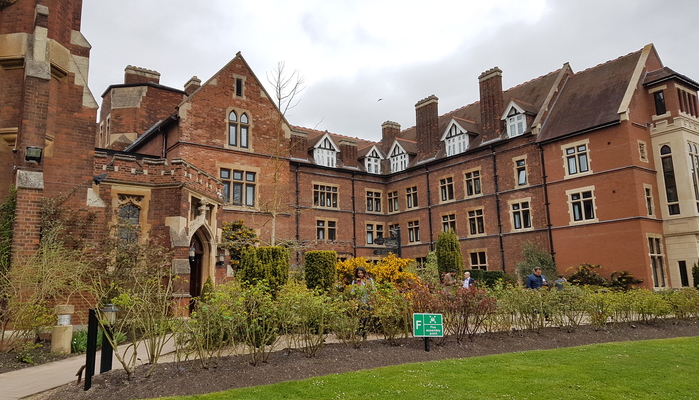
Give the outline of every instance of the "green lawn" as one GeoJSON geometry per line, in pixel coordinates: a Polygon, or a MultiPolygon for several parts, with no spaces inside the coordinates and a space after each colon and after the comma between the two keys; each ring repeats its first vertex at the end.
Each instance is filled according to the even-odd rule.
{"type": "Polygon", "coordinates": [[[698,337],[612,343],[542,351],[534,351],[461,359],[409,364],[314,378],[203,395],[168,398],[177,400],[280,399],[399,399],[403,400],[466,399],[643,399],[698,399],[699,352],[698,337]]]}

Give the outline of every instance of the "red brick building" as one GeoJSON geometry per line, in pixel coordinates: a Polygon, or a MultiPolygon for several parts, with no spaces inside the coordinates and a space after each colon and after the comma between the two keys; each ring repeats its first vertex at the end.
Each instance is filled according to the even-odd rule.
{"type": "Polygon", "coordinates": [[[28,251],[26,233],[37,227],[31,216],[32,200],[84,186],[75,205],[101,211],[109,219],[121,214],[175,250],[173,270],[187,279],[189,286],[178,288],[183,301],[198,294],[206,277],[226,273],[215,269],[216,260],[229,258],[218,246],[222,224],[239,219],[257,230],[263,243],[294,242],[297,253],[291,262],[302,264],[304,250],[335,249],[341,258],[357,256],[376,258],[387,247],[374,241],[399,232],[401,256],[423,260],[444,228],[456,230],[467,267],[512,272],[521,258],[522,244],[529,240],[554,255],[559,271],[584,263],[602,264],[606,274],[628,269],[649,288],[678,287],[692,285],[691,268],[698,263],[698,84],[663,65],[653,45],[578,73],[568,65],[504,91],[497,67],[478,75],[480,98],[464,107],[440,114],[436,95],[416,102],[416,126],[403,130],[395,121],[383,123],[381,141],[375,142],[294,126],[286,120],[240,53],[203,83],[195,76],[180,89],[160,85],[157,71],[127,66],[123,83],[112,85],[103,92],[99,122],[95,125],[96,105],[85,85],[89,46],[79,33],[80,2],[19,1],[0,10],[0,85],[13,89],[0,93],[0,129],[4,142],[0,182],[3,192],[16,183],[22,196],[15,251],[28,251]],[[25,43],[44,43],[54,56],[36,61],[25,43]],[[40,162],[27,157],[35,147],[44,150],[40,162]],[[61,64],[65,57],[75,61],[61,64]]]}

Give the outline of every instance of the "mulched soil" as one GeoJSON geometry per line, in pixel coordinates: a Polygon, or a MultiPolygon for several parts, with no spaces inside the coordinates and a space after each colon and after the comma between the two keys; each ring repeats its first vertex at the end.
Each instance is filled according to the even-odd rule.
{"type": "Polygon", "coordinates": [[[381,340],[369,340],[359,350],[343,344],[325,344],[314,358],[307,358],[298,351],[280,351],[272,353],[267,363],[251,366],[249,356],[233,356],[221,358],[217,368],[203,369],[197,361],[160,364],[150,378],[143,378],[144,367],[140,367],[132,380],[126,380],[126,374],[120,369],[94,377],[90,391],[83,391],[83,387],[70,384],[34,397],[33,400],[84,399],[117,400],[150,398],[167,396],[201,394],[236,388],[261,385],[405,363],[468,357],[533,350],[569,347],[597,343],[678,337],[698,335],[698,321],[663,320],[650,324],[619,324],[610,326],[605,330],[595,330],[590,326],[582,326],[571,332],[555,327],[544,328],[539,332],[516,332],[486,333],[477,335],[473,341],[460,344],[453,340],[447,340],[441,346],[432,341],[429,352],[425,351],[423,339],[402,339],[399,346],[392,346],[381,340]]]}

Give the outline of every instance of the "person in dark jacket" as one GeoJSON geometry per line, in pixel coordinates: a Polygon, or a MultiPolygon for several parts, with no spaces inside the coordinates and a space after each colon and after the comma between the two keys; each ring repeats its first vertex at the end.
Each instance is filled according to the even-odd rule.
{"type": "Polygon", "coordinates": [[[542,273],[541,268],[533,268],[533,274],[527,276],[526,281],[526,288],[531,289],[539,290],[543,286],[549,286],[545,276],[542,273]]]}

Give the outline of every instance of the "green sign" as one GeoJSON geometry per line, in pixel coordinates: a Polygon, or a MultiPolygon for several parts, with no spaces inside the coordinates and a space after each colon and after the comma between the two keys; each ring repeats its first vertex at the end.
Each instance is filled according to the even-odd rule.
{"type": "Polygon", "coordinates": [[[414,313],[413,316],[413,333],[414,337],[443,337],[443,318],[442,314],[414,313]]]}

